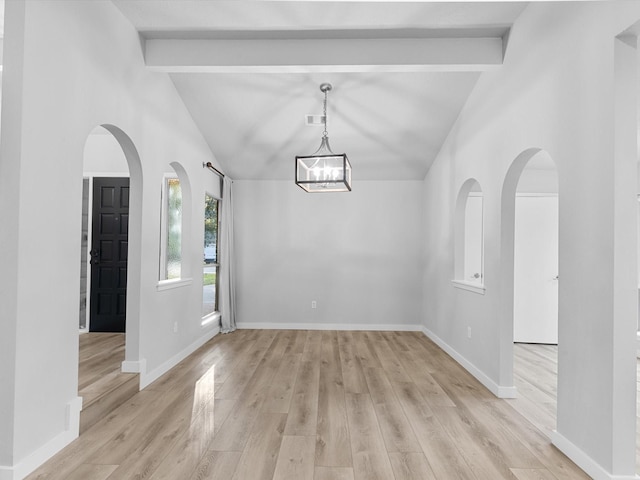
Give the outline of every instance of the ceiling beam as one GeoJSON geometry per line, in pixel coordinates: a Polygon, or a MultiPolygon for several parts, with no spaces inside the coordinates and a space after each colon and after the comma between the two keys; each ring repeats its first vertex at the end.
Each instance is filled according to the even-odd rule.
{"type": "Polygon", "coordinates": [[[185,72],[225,73],[338,72],[410,72],[453,71],[482,71],[501,66],[503,59],[503,37],[464,38],[295,38],[291,39],[275,38],[229,39],[145,39],[145,62],[149,69],[173,73],[185,72]]]}

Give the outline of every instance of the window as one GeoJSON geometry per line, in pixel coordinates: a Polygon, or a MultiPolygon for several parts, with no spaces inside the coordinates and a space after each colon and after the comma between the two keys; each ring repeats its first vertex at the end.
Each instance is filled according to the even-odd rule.
{"type": "Polygon", "coordinates": [[[161,259],[160,280],[166,280],[177,279],[181,278],[181,272],[182,254],[181,250],[182,236],[182,194],[179,178],[165,178],[163,189],[163,217],[161,237],[162,241],[161,246],[161,259]]]}
{"type": "Polygon", "coordinates": [[[203,289],[202,317],[204,317],[218,311],[218,272],[219,268],[218,259],[218,240],[219,222],[218,209],[219,203],[217,199],[205,193],[204,226],[203,289]]]}
{"type": "Polygon", "coordinates": [[[464,275],[463,280],[474,283],[483,284],[483,199],[482,192],[470,192],[467,201],[465,211],[465,236],[464,259],[464,275]]]}
{"type": "Polygon", "coordinates": [[[484,248],[483,229],[483,193],[478,182],[473,179],[469,179],[463,185],[459,193],[455,213],[455,238],[454,285],[464,288],[465,285],[470,286],[473,292],[484,293],[483,252],[484,248]]]}

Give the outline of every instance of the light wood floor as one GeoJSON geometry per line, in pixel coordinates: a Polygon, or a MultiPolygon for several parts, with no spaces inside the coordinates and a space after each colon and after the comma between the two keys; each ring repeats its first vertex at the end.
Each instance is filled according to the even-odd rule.
{"type": "Polygon", "coordinates": [[[35,472],[28,479],[103,480],[142,479],[199,480],[210,479],[233,480],[285,479],[300,480],[379,480],[431,479],[520,480],[585,479],[589,478],[553,446],[541,430],[515,410],[512,403],[497,399],[420,332],[366,332],[241,330],[229,335],[218,335],[198,351],[91,428],[35,472]]]}
{"type": "Polygon", "coordinates": [[[125,357],[125,338],[123,333],[84,333],[79,336],[79,372],[78,381],[79,395],[83,396],[85,405],[90,398],[101,392],[105,378],[111,378],[121,370],[121,364],[125,357]]]}
{"type": "Polygon", "coordinates": [[[557,345],[525,344],[515,343],[514,348],[514,383],[518,391],[518,398],[507,400],[516,410],[548,436],[556,427],[557,393],[557,345]]]}
{"type": "Polygon", "coordinates": [[[139,374],[121,373],[121,364],[125,356],[125,336],[121,333],[85,333],[80,335],[79,342],[79,362],[78,377],[79,395],[83,400],[83,406],[80,418],[80,434],[84,432],[105,416],[134,396],[139,390],[139,374]]]}

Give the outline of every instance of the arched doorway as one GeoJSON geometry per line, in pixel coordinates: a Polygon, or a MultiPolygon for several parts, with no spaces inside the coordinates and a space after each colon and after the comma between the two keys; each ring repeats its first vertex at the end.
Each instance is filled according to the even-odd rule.
{"type": "Polygon", "coordinates": [[[556,167],[551,157],[542,149],[530,149],[518,156],[507,171],[502,194],[503,247],[504,311],[503,326],[511,335],[503,339],[506,352],[511,347],[511,354],[505,357],[505,368],[511,370],[512,380],[519,394],[513,405],[533,423],[549,434],[555,429],[557,400],[558,284],[558,227],[558,177],[556,167]]]}
{"type": "Polygon", "coordinates": [[[80,428],[84,431],[103,416],[102,405],[114,406],[115,399],[106,400],[106,396],[116,396],[123,402],[139,389],[138,375],[121,373],[135,371],[138,362],[139,326],[138,315],[140,298],[139,281],[140,270],[141,194],[142,181],[140,160],[132,141],[123,131],[112,125],[105,124],[94,128],[86,139],[83,160],[83,203],[81,269],[80,331],[87,334],[80,337],[78,388],[83,400],[80,428]]]}

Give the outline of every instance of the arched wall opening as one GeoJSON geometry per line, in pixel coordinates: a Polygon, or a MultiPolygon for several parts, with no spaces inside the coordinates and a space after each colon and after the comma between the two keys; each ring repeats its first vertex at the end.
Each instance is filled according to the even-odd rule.
{"type": "Polygon", "coordinates": [[[519,391],[519,399],[514,404],[515,408],[523,407],[521,412],[540,428],[550,434],[555,427],[556,415],[558,316],[558,287],[559,283],[558,266],[559,196],[557,167],[549,154],[542,149],[532,148],[521,153],[512,163],[507,172],[503,185],[501,200],[501,238],[502,254],[501,271],[502,287],[501,312],[502,350],[501,371],[503,384],[515,386],[519,391]],[[532,377],[536,368],[544,369],[539,373],[545,380],[535,382],[532,377]]]}
{"type": "Polygon", "coordinates": [[[454,265],[454,280],[458,283],[469,284],[481,287],[484,282],[484,233],[483,210],[483,191],[478,181],[471,177],[463,183],[459,191],[456,203],[454,226],[455,230],[454,265]]]}
{"type": "MultiPolygon", "coordinates": [[[[124,311],[125,353],[123,362],[117,369],[127,372],[139,372],[140,304],[142,189],[142,169],[139,154],[130,137],[118,127],[110,124],[103,124],[94,128],[86,139],[83,160],[83,249],[81,259],[87,277],[80,280],[87,294],[86,302],[81,301],[80,331],[109,331],[110,325],[95,329],[97,320],[90,318],[98,308],[97,283],[110,281],[118,287],[119,298],[113,302],[112,307],[124,311]],[[115,268],[111,271],[107,268],[101,274],[100,269],[104,252],[94,236],[102,221],[111,223],[106,225],[127,234],[112,238],[120,244],[113,251],[121,262],[112,264],[115,268]],[[118,211],[105,210],[103,218],[97,212],[96,198],[101,199],[97,185],[106,185],[105,192],[113,191],[121,207],[118,211]],[[83,302],[86,309],[84,325],[82,312],[83,302]]],[[[104,245],[108,246],[110,239],[107,235],[104,245]]],[[[104,193],[107,203],[109,194],[104,193]]],[[[84,385],[79,384],[80,391],[84,385]]]]}

